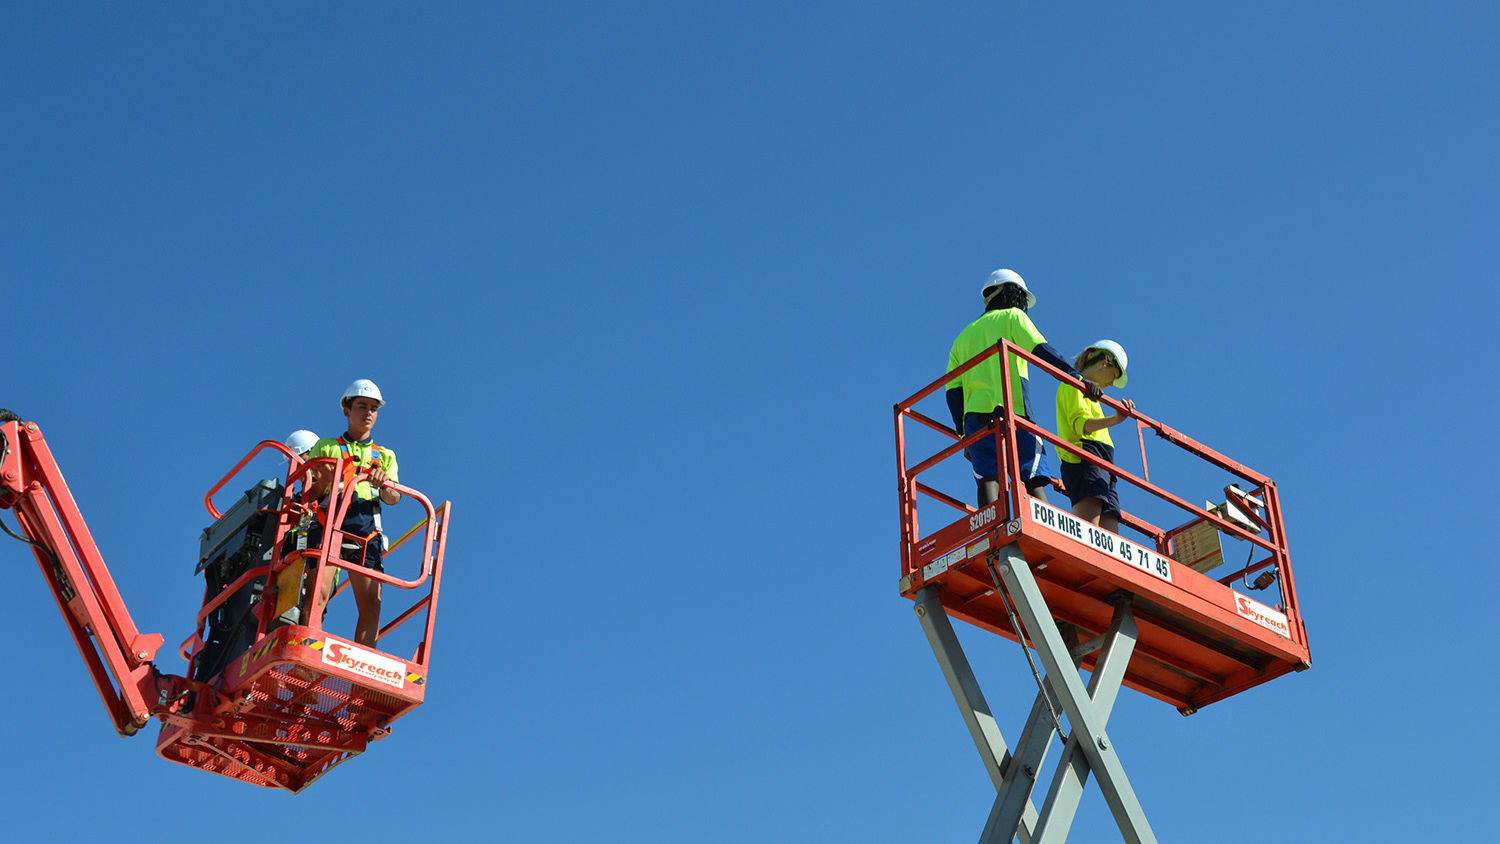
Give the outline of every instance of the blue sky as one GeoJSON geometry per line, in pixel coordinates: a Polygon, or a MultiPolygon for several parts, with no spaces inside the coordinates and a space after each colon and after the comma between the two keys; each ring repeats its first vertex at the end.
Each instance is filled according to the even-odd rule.
{"type": "MultiPolygon", "coordinates": [[[[292,799],[156,760],[153,734],[116,739],[29,555],[17,544],[3,636],[12,644],[0,801],[14,839],[156,840],[167,827],[196,836],[231,829],[315,830],[328,841],[487,838],[553,842],[967,841],[976,839],[994,795],[907,601],[899,597],[891,404],[938,375],[990,269],[1015,267],[1039,295],[1034,320],[1066,355],[1106,335],[1130,350],[1130,396],[1145,411],[1274,477],[1281,491],[1315,666],[1190,717],[1132,691],[1120,696],[1109,731],[1162,841],[1488,841],[1493,678],[1467,652],[1491,634],[1484,605],[1496,587],[1483,424],[1496,413],[1484,353],[1496,304],[1496,11],[1483,4],[644,3],[626,4],[6,4],[0,11],[0,266],[9,363],[0,400],[45,430],[139,627],[182,641],[202,592],[193,575],[204,493],[253,443],[302,427],[338,434],[337,396],[354,377],[374,378],[389,400],[375,434],[400,455],[403,480],[455,506],[428,702],[368,752],[292,799]]],[[[1020,731],[1034,688],[1013,642],[961,630],[1007,738],[1020,731]]],[[[1115,838],[1103,799],[1089,792],[1072,840],[1115,838]]]]}

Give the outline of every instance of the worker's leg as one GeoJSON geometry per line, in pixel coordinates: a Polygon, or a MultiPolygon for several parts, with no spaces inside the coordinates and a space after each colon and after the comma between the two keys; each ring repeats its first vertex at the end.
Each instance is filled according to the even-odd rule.
{"type": "Polygon", "coordinates": [[[1082,461],[1074,463],[1063,461],[1061,467],[1062,478],[1073,506],[1072,513],[1080,519],[1112,532],[1118,532],[1120,514],[1113,475],[1103,469],[1082,461]]]}
{"type": "MultiPolygon", "coordinates": [[[[977,502],[979,507],[984,508],[998,499],[1000,489],[998,468],[995,450],[995,441],[993,436],[986,436],[970,446],[965,452],[972,465],[977,489],[977,502]]],[[[988,426],[991,420],[989,415],[970,413],[964,417],[964,434],[971,435],[988,426]]]]}
{"type": "Polygon", "coordinates": [[[1100,526],[1106,530],[1118,533],[1120,511],[1116,485],[1117,478],[1111,473],[1108,477],[1107,491],[1102,500],[1102,508],[1100,526]]]}
{"type": "Polygon", "coordinates": [[[331,601],[337,582],[338,570],[330,566],[323,573],[321,588],[322,588],[322,617],[326,617],[328,609],[329,601],[331,601]]]}
{"type": "Polygon", "coordinates": [[[360,644],[372,647],[376,646],[379,630],[381,603],[381,583],[365,576],[350,572],[350,590],[354,595],[358,615],[355,632],[355,641],[360,644]]]}
{"type": "Polygon", "coordinates": [[[1095,497],[1085,497],[1073,504],[1072,513],[1081,520],[1094,525],[1101,525],[1101,513],[1103,506],[1103,501],[1095,497]]]}
{"type": "MultiPolygon", "coordinates": [[[[332,565],[330,560],[330,565],[326,566],[322,573],[318,587],[321,593],[321,611],[316,621],[304,612],[302,620],[303,624],[320,628],[328,613],[329,604],[333,597],[340,570],[332,565]]],[[[316,555],[318,546],[322,539],[322,528],[319,524],[314,530],[309,532],[309,553],[316,555]]],[[[306,591],[306,598],[302,607],[305,611],[311,602],[312,590],[310,586],[306,591]]],[[[349,563],[351,555],[346,548],[340,552],[340,558],[349,563]]],[[[315,563],[315,557],[309,557],[306,561],[310,567],[315,563]]],[[[353,560],[357,562],[357,555],[353,560]]]]}
{"type": "MultiPolygon", "coordinates": [[[[1042,502],[1048,502],[1046,490],[1051,481],[1045,446],[1037,437],[1029,432],[1018,430],[1016,443],[1022,478],[1029,494],[1042,502]]],[[[993,437],[985,437],[969,447],[966,452],[973,466],[976,481],[978,506],[982,508],[999,499],[1001,490],[999,465],[993,437]]],[[[996,415],[1004,415],[1002,410],[993,415],[969,414],[965,416],[965,434],[970,435],[988,426],[996,415]]]]}
{"type": "Polygon", "coordinates": [[[1046,488],[1052,482],[1045,444],[1035,435],[1028,431],[1017,429],[1017,449],[1022,479],[1029,495],[1043,502],[1048,502],[1046,488]]]}
{"type": "MultiPolygon", "coordinates": [[[[379,631],[381,603],[381,583],[350,570],[350,589],[354,594],[357,611],[355,642],[373,647],[377,644],[379,631]]],[[[365,568],[383,572],[382,560],[383,554],[382,540],[378,534],[372,534],[364,546],[362,563],[365,568]]]]}
{"type": "Polygon", "coordinates": [[[982,508],[999,499],[1000,492],[1000,485],[998,477],[992,477],[976,478],[978,507],[982,508]]]}
{"type": "Polygon", "coordinates": [[[1048,478],[1034,479],[1027,486],[1027,490],[1030,496],[1048,504],[1048,498],[1046,492],[1046,488],[1050,481],[1049,477],[1048,478]]]}
{"type": "MultiPolygon", "coordinates": [[[[998,478],[989,477],[976,479],[978,506],[982,508],[995,501],[1000,497],[1000,483],[998,478]]],[[[1028,494],[1044,503],[1048,502],[1046,487],[1050,482],[1049,478],[1036,479],[1034,484],[1027,487],[1028,494]]]]}
{"type": "MultiPolygon", "coordinates": [[[[324,569],[317,588],[321,591],[321,611],[316,621],[308,614],[313,594],[313,587],[310,583],[304,588],[298,611],[300,624],[321,627],[321,622],[327,616],[329,602],[332,598],[337,581],[338,569],[330,565],[324,569]]],[[[324,528],[321,522],[315,522],[309,527],[306,538],[306,556],[303,561],[309,572],[315,565],[324,536],[324,528]]],[[[347,560],[347,555],[340,553],[342,557],[347,560]]]]}

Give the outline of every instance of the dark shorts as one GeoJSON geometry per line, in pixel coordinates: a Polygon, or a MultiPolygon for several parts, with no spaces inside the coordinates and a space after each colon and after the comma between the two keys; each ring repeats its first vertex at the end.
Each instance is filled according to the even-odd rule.
{"type": "MultiPolygon", "coordinates": [[[[1045,444],[1035,435],[1028,431],[1017,429],[1017,447],[1023,484],[1029,487],[1049,481],[1051,476],[1045,444]]],[[[998,477],[999,472],[995,449],[995,437],[988,436],[969,446],[967,451],[976,479],[998,477]]],[[[985,428],[992,419],[1003,416],[1003,408],[992,414],[967,413],[964,418],[964,432],[966,436],[985,428]]]]}
{"type": "MultiPolygon", "coordinates": [[[[358,540],[346,538],[344,545],[340,552],[340,559],[350,564],[372,569],[383,573],[383,553],[381,537],[377,533],[361,548],[358,540]]],[[[315,523],[308,531],[308,548],[316,548],[322,543],[323,525],[315,523]]]]}
{"type": "MultiPolygon", "coordinates": [[[[1061,476],[1069,501],[1076,505],[1085,498],[1097,498],[1103,502],[1102,514],[1120,515],[1115,476],[1097,467],[1083,462],[1075,463],[1061,461],[1061,476]]],[[[1113,463],[1113,447],[1100,443],[1086,440],[1080,445],[1083,449],[1109,462],[1113,463]]]]}

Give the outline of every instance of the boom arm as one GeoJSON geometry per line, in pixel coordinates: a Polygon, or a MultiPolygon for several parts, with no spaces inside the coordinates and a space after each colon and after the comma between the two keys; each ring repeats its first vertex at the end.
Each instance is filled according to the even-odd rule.
{"type": "Polygon", "coordinates": [[[6,533],[29,544],[115,727],[121,735],[132,735],[155,714],[166,712],[189,691],[190,685],[184,678],[161,675],[152,663],[164,640],[160,634],[143,634],[137,630],[37,424],[23,421],[8,411],[0,411],[0,509],[14,510],[20,526],[19,536],[1,523],[6,533]]]}

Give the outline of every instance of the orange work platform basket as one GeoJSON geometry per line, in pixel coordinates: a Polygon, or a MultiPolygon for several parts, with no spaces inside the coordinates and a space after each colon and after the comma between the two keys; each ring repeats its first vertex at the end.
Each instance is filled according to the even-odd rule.
{"type": "MultiPolygon", "coordinates": [[[[1076,386],[1081,383],[1004,340],[895,406],[901,527],[901,594],[907,598],[936,597],[947,614],[1001,635],[1034,644],[1024,630],[1018,632],[1011,600],[995,567],[1007,545],[1020,551],[1055,623],[1069,627],[1081,642],[1106,635],[1119,605],[1128,603],[1139,629],[1134,653],[1125,670],[1123,684],[1176,706],[1185,714],[1311,664],[1305,629],[1299,612],[1277,489],[1269,479],[1153,419],[1132,410],[1142,450],[1141,476],[1104,462],[1024,418],[1004,413],[988,428],[967,437],[916,409],[919,402],[941,391],[951,379],[993,355],[1016,355],[1030,363],[1033,379],[1039,371],[1076,386]],[[1128,501],[1140,498],[1179,515],[1183,523],[1167,530],[1122,509],[1120,533],[1106,531],[1072,516],[1065,497],[1046,504],[1026,494],[1018,468],[1016,436],[1021,429],[1116,475],[1128,501]],[[1143,432],[1148,428],[1215,472],[1226,474],[1234,483],[1223,488],[1225,503],[1203,509],[1150,481],[1143,432]],[[980,509],[927,481],[927,474],[949,460],[964,464],[963,449],[985,437],[994,437],[1001,471],[1000,499],[980,509]],[[913,464],[909,452],[910,423],[938,433],[945,446],[913,464]],[[1225,566],[1220,537],[1252,550],[1245,565],[1225,566]],[[939,527],[925,534],[919,529],[919,501],[943,506],[934,517],[939,527]],[[1280,600],[1260,591],[1276,585],[1280,600]]],[[[1010,366],[1000,366],[1004,381],[1000,395],[1012,395],[1010,366]]],[[[1098,650],[1082,655],[1079,666],[1092,671],[1098,650]]],[[[1100,402],[1123,412],[1123,406],[1106,396],[1100,402]]]]}
{"type": "Polygon", "coordinates": [[[393,722],[422,703],[427,667],[366,648],[313,628],[287,625],[272,632],[260,644],[233,661],[216,690],[217,703],[204,712],[167,720],[158,738],[157,751],[162,758],[257,785],[298,791],[338,764],[363,751],[368,741],[384,738],[393,722]]]}
{"type": "Polygon", "coordinates": [[[279,442],[259,442],[203,499],[214,523],[204,531],[197,571],[205,577],[205,593],[194,632],[178,649],[190,666],[189,677],[162,672],[155,663],[163,637],[137,629],[38,425],[0,409],[0,508],[15,511],[17,529],[0,528],[29,547],[118,734],[130,737],[155,717],[163,723],[156,750],[167,760],[253,784],[296,792],[389,733],[392,723],[424,702],[451,505],[434,506],[421,492],[391,481],[385,485],[422,508],[420,520],[386,547],[381,531],[358,537],[341,530],[358,484],[369,476],[346,470],[348,458],[303,460],[279,442]],[[360,624],[366,646],[323,630],[324,609],[336,596],[334,572],[359,576],[366,613],[360,624]],[[258,481],[224,514],[211,498],[263,451],[286,458],[286,476],[258,481]],[[405,551],[392,571],[413,572],[409,579],[344,560],[368,560],[369,542],[381,542],[387,567],[397,551],[405,551]],[[370,588],[371,580],[383,584],[386,602],[401,595],[415,596],[409,607],[387,613],[370,588]],[[311,541],[310,520],[322,515],[321,540],[311,541]]]}
{"type": "Polygon", "coordinates": [[[296,792],[389,733],[392,723],[423,703],[451,504],[434,507],[422,493],[393,482],[386,485],[421,505],[426,515],[385,550],[386,565],[402,547],[420,548],[415,566],[407,555],[396,568],[418,570],[412,580],[346,563],[328,549],[357,547],[380,537],[355,537],[337,529],[363,476],[338,470],[339,458],[321,458],[304,462],[293,456],[285,483],[262,481],[222,515],[210,499],[262,449],[286,450],[275,442],[260,443],[205,496],[205,505],[217,521],[205,532],[199,568],[208,582],[196,633],[180,646],[202,688],[164,719],[156,750],[162,758],[249,783],[296,792]],[[380,581],[387,596],[415,593],[416,601],[379,630],[377,642],[420,615],[425,621],[412,657],[404,658],[323,630],[324,609],[349,583],[348,578],[326,598],[318,585],[331,568],[380,581]],[[314,513],[312,473],[324,465],[332,487],[322,501],[328,527],[319,547],[308,548],[297,531],[314,513]]]}

